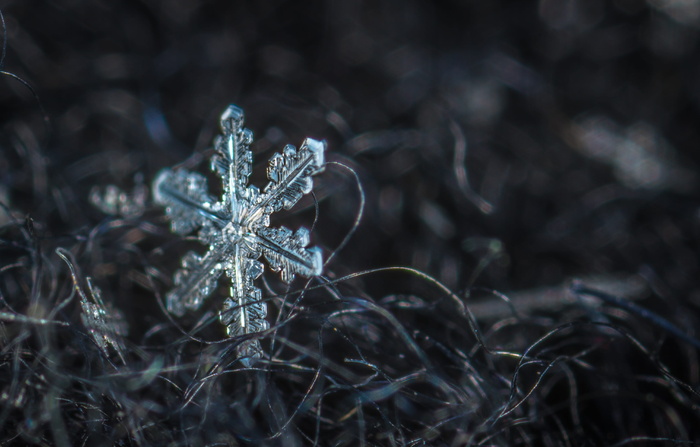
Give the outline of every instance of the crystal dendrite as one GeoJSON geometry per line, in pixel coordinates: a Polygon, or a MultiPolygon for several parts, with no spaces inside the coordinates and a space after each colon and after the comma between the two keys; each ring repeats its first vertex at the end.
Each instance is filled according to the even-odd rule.
{"type": "MultiPolygon", "coordinates": [[[[181,267],[174,275],[175,288],[166,294],[167,310],[180,317],[187,310],[197,309],[214,290],[224,271],[230,280],[229,296],[225,300],[219,316],[231,337],[263,331],[269,327],[266,317],[267,309],[254,282],[263,272],[263,264],[258,260],[263,254],[271,269],[279,272],[284,282],[290,282],[296,274],[309,277],[321,274],[323,265],[321,251],[318,247],[307,248],[310,232],[304,228],[293,231],[284,227],[270,227],[270,214],[293,207],[303,195],[311,192],[313,185],[311,177],[324,169],[325,142],[307,138],[298,150],[290,144],[270,159],[267,174],[269,182],[262,191],[247,182],[252,170],[252,153],[249,148],[253,138],[252,131],[243,127],[244,117],[241,108],[231,105],[221,116],[221,134],[214,141],[215,154],[211,160],[211,168],[221,180],[223,189],[220,200],[208,194],[207,179],[200,174],[180,169],[176,170],[164,169],[157,175],[152,188],[155,202],[165,207],[173,232],[183,236],[198,230],[198,239],[209,247],[203,256],[191,251],[182,258],[181,267]]],[[[239,349],[248,364],[262,354],[257,340],[251,340],[239,349]]]]}

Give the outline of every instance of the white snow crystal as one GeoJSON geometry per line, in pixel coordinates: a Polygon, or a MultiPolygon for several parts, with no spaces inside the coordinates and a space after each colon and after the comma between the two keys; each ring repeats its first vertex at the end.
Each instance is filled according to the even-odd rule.
{"type": "MultiPolygon", "coordinates": [[[[211,161],[211,169],[222,179],[223,193],[220,200],[208,194],[206,178],[199,174],[182,170],[164,169],[159,173],[152,186],[155,202],[165,207],[174,233],[185,235],[198,230],[198,239],[209,247],[203,256],[190,251],[182,259],[182,267],[174,276],[175,288],[166,295],[167,309],[179,317],[187,310],[197,309],[214,290],[224,271],[231,281],[230,295],[225,301],[219,318],[227,327],[228,336],[234,337],[263,331],[268,328],[266,304],[261,300],[261,292],[253,283],[264,271],[263,264],[258,260],[263,254],[271,269],[279,272],[284,282],[290,282],[296,274],[309,277],[321,274],[323,265],[321,251],[318,247],[309,248],[309,231],[304,228],[293,231],[284,227],[270,227],[270,214],[293,207],[303,195],[311,192],[313,185],[311,176],[324,170],[325,142],[307,138],[298,150],[289,144],[271,158],[267,171],[269,182],[262,191],[247,183],[252,170],[252,154],[249,147],[253,139],[253,132],[243,127],[244,116],[241,108],[231,105],[221,116],[221,135],[216,138],[214,144],[216,154],[211,161]]],[[[239,349],[245,363],[250,364],[262,354],[257,340],[251,340],[239,349]]]]}

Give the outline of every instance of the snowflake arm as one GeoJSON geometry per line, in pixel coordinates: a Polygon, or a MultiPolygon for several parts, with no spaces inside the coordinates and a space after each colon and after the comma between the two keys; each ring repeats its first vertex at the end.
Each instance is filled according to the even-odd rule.
{"type": "Polygon", "coordinates": [[[220,245],[207,251],[204,256],[200,256],[193,252],[188,252],[182,259],[181,264],[182,268],[175,273],[174,278],[175,288],[166,294],[166,306],[169,312],[177,316],[183,316],[186,310],[197,310],[203,302],[215,289],[222,272],[221,259],[230,247],[229,245],[220,245]]]}
{"type": "Polygon", "coordinates": [[[155,203],[166,207],[166,214],[170,220],[172,232],[182,235],[186,235],[197,229],[214,225],[222,229],[227,223],[227,216],[217,211],[215,205],[216,200],[207,194],[207,179],[198,174],[182,170],[175,171],[168,169],[163,169],[156,178],[153,184],[154,199],[155,203]]]}
{"type": "Polygon", "coordinates": [[[223,134],[215,139],[215,147],[217,154],[212,160],[212,168],[222,179],[224,190],[224,204],[234,223],[240,223],[240,214],[243,208],[240,203],[252,169],[252,152],[248,149],[254,137],[251,131],[243,127],[244,115],[242,109],[231,104],[222,115],[220,123],[223,134]]]}
{"type": "Polygon", "coordinates": [[[257,234],[257,240],[268,263],[273,271],[280,272],[283,282],[290,283],[296,274],[307,277],[321,275],[323,264],[321,250],[317,247],[305,248],[309,242],[309,231],[302,227],[295,233],[284,227],[278,228],[260,228],[257,234]]]}
{"type": "Polygon", "coordinates": [[[293,145],[286,145],[281,155],[277,153],[270,159],[267,174],[270,181],[256,201],[254,205],[247,213],[244,221],[247,227],[260,226],[269,226],[269,216],[273,213],[285,209],[289,209],[297,203],[302,196],[311,192],[313,185],[311,176],[321,172],[324,167],[324,153],[326,146],[325,142],[307,138],[297,152],[293,145]]]}
{"type": "Polygon", "coordinates": [[[223,308],[220,314],[220,319],[227,327],[227,334],[231,337],[265,331],[269,326],[265,319],[267,312],[266,306],[262,299],[261,291],[253,285],[253,281],[263,273],[263,265],[256,259],[259,255],[246,248],[247,244],[241,243],[235,246],[234,255],[226,268],[227,274],[231,280],[230,295],[224,302],[223,308]]]}

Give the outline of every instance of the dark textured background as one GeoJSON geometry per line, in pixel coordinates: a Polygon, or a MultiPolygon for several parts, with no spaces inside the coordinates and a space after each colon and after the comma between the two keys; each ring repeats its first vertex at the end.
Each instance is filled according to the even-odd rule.
{"type": "MultiPolygon", "coordinates": [[[[112,183],[130,191],[140,173],[147,183],[158,170],[206,152],[217,129],[217,117],[229,102],[241,106],[256,137],[256,184],[262,185],[265,160],[286,143],[299,144],[306,135],[328,140],[328,158],[356,169],[367,197],[358,233],[326,269],[329,279],[380,266],[409,266],[431,275],[463,298],[472,285],[508,293],[562,282],[574,276],[638,274],[653,290],[642,304],[692,335],[697,331],[700,302],[698,152],[700,0],[381,1],[241,2],[0,0],[7,33],[2,69],[23,79],[33,90],[8,74],[0,82],[0,175],[4,200],[23,224],[3,225],[3,263],[26,259],[26,272],[4,273],[4,298],[20,311],[33,284],[49,308],[71,290],[65,266],[52,252],[58,245],[72,250],[84,275],[93,276],[131,325],[129,341],[134,350],[132,370],[155,371],[184,388],[200,373],[167,371],[197,360],[198,344],[172,356],[168,343],[180,335],[155,304],[154,292],[163,293],[184,249],[168,232],[157,208],[150,209],[142,219],[101,231],[111,222],[88,204],[89,189],[112,183]],[[154,341],[148,330],[169,327],[154,341]]],[[[342,304],[311,292],[308,304],[279,335],[322,354],[283,355],[267,372],[224,375],[205,393],[211,399],[181,408],[181,393],[169,388],[126,387],[117,378],[97,387],[80,381],[115,373],[95,353],[85,362],[80,351],[56,361],[76,380],[55,385],[65,400],[65,436],[73,443],[132,445],[267,439],[270,443],[357,445],[357,437],[376,445],[494,443],[501,445],[598,445],[640,441],[635,436],[697,441],[698,352],[630,312],[614,309],[543,309],[516,323],[485,323],[483,334],[495,333],[491,347],[522,353],[544,333],[570,321],[610,323],[629,332],[645,349],[612,331],[590,325],[557,335],[532,368],[556,362],[540,384],[534,370],[518,369],[517,360],[479,348],[447,297],[424,280],[399,272],[382,272],[339,283],[342,304]],[[366,381],[334,370],[318,359],[326,356],[339,363],[358,356],[381,372],[366,381]],[[391,311],[398,320],[388,326],[380,311],[356,311],[337,325],[328,316],[340,309],[365,309],[364,299],[391,311]],[[83,400],[103,410],[103,428],[84,422],[94,416],[76,416],[83,400]],[[432,365],[412,359],[406,336],[420,345],[432,365]],[[508,403],[526,397],[519,409],[496,420],[508,403]],[[318,368],[318,379],[294,371],[300,367],[318,368]]],[[[329,253],[343,238],[356,216],[359,198],[351,176],[331,166],[315,184],[320,213],[313,240],[329,253]]],[[[35,397],[36,414],[14,408],[0,414],[0,432],[28,443],[59,444],[63,438],[45,402],[35,397]]],[[[3,350],[6,391],[13,397],[25,367],[10,361],[14,337],[26,332],[9,330],[3,350]]],[[[283,220],[288,226],[310,225],[314,215],[311,201],[283,220]]],[[[215,359],[228,353],[221,342],[207,351],[215,359]]],[[[58,336],[57,352],[79,335],[58,336]]],[[[362,376],[373,369],[347,365],[342,366],[362,376]]],[[[212,324],[209,339],[222,338],[220,327],[212,324]]],[[[80,324],[75,310],[63,318],[80,324]]],[[[26,349],[45,352],[37,340],[26,349]]]]}

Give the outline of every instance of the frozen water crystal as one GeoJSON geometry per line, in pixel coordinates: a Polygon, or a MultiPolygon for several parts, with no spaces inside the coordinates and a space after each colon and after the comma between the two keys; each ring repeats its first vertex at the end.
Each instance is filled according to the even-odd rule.
{"type": "MultiPolygon", "coordinates": [[[[241,108],[231,105],[221,116],[221,135],[214,140],[215,155],[211,158],[211,168],[222,181],[223,191],[220,200],[208,194],[207,179],[199,174],[182,170],[164,169],[159,173],[152,186],[155,202],[165,207],[173,232],[184,236],[198,230],[198,239],[209,247],[202,256],[190,251],[182,259],[182,267],[174,276],[175,288],[166,295],[167,310],[180,317],[187,310],[197,309],[214,290],[224,271],[231,281],[229,296],[224,302],[220,317],[231,337],[246,335],[266,330],[270,326],[265,318],[268,311],[254,282],[263,272],[263,264],[258,260],[263,254],[272,270],[279,271],[284,282],[290,282],[297,275],[309,277],[321,274],[323,265],[321,251],[318,247],[307,248],[310,233],[304,227],[294,232],[284,227],[274,228],[269,226],[271,213],[293,207],[303,195],[311,192],[313,185],[312,176],[324,170],[325,142],[307,138],[298,150],[289,144],[271,158],[267,171],[269,182],[262,191],[247,183],[252,170],[252,153],[249,148],[253,138],[252,132],[243,127],[244,116],[241,108]]],[[[257,340],[247,340],[238,351],[247,365],[263,355],[257,340]]]]}

